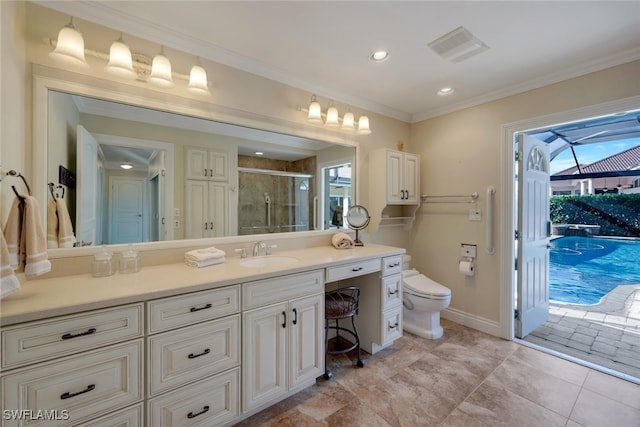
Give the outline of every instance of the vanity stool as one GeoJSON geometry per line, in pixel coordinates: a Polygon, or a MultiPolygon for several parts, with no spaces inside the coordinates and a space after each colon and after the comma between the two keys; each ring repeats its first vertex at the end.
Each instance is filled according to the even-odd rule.
{"type": "Polygon", "coordinates": [[[339,354],[346,353],[357,348],[357,367],[363,367],[364,365],[360,355],[360,339],[356,327],[354,318],[358,313],[359,298],[360,290],[358,287],[344,287],[336,290],[325,292],[325,369],[324,378],[328,380],[332,377],[331,371],[327,368],[326,357],[327,354],[339,354]],[[333,350],[329,350],[328,343],[330,330],[336,330],[336,342],[340,345],[340,330],[347,333],[355,339],[354,344],[346,348],[341,348],[333,350]],[[339,319],[351,318],[352,330],[339,326],[339,319]],[[329,325],[329,320],[335,320],[335,325],[329,325]]]}

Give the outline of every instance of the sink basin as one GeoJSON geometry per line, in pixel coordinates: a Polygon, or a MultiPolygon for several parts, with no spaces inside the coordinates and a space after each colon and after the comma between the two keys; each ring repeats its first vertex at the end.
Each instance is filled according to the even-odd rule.
{"type": "Polygon", "coordinates": [[[299,261],[296,257],[281,256],[277,256],[269,255],[267,256],[263,256],[250,258],[240,262],[240,266],[254,268],[259,268],[281,266],[287,265],[295,263],[299,261]]]}

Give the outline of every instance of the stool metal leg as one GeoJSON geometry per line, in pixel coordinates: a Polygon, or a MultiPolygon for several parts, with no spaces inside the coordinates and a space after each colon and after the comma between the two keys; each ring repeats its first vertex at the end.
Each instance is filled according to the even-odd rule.
{"type": "Polygon", "coordinates": [[[364,365],[363,361],[361,360],[360,341],[359,335],[355,324],[355,316],[352,316],[351,318],[353,329],[355,333],[357,348],[357,366],[359,367],[363,367],[364,365]]]}
{"type": "Polygon", "coordinates": [[[325,380],[329,380],[332,376],[331,372],[328,368],[327,361],[328,349],[329,333],[329,319],[325,319],[325,372],[323,376],[325,380]]]}

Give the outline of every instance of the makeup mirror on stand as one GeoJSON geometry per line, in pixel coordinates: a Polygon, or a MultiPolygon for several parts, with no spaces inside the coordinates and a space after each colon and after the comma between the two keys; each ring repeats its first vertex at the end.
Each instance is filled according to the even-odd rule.
{"type": "Polygon", "coordinates": [[[370,217],[368,212],[366,208],[360,205],[353,205],[347,212],[346,218],[349,228],[350,228],[356,231],[355,246],[364,246],[363,242],[359,240],[358,231],[363,229],[367,227],[370,221],[370,217]]]}

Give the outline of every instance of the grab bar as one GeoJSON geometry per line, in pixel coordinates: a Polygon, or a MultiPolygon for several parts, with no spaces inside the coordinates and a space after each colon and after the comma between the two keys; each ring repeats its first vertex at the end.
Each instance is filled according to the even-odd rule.
{"type": "Polygon", "coordinates": [[[493,201],[496,190],[494,186],[488,186],[486,192],[486,210],[487,214],[486,235],[486,249],[488,254],[492,255],[496,253],[493,240],[493,201]]]}
{"type": "Polygon", "coordinates": [[[467,195],[438,195],[434,196],[428,195],[420,195],[421,203],[468,203],[466,204],[472,203],[476,203],[479,196],[477,192],[467,195]],[[454,201],[447,200],[437,201],[428,199],[442,199],[444,198],[457,198],[455,199],[464,198],[470,198],[470,200],[452,200],[454,201]]]}

